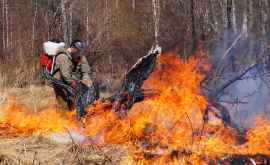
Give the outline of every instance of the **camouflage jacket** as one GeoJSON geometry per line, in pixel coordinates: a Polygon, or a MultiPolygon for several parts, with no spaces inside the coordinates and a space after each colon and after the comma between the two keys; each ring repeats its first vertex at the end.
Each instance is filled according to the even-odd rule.
{"type": "Polygon", "coordinates": [[[55,69],[53,70],[57,70],[53,76],[57,79],[63,81],[67,84],[70,85],[73,80],[91,80],[90,77],[90,67],[87,60],[85,56],[82,56],[79,63],[77,65],[72,61],[72,57],[71,56],[67,51],[66,54],[64,53],[58,55],[55,60],[55,69]]]}

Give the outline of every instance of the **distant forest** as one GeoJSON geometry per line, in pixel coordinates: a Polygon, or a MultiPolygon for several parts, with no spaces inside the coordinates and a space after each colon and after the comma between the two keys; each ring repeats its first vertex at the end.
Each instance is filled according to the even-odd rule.
{"type": "MultiPolygon", "coordinates": [[[[22,87],[32,84],[39,84],[42,82],[39,75],[38,55],[42,50],[42,43],[47,40],[54,38],[58,38],[64,41],[68,44],[74,39],[81,39],[87,42],[89,48],[86,53],[93,70],[93,77],[100,79],[112,87],[118,80],[137,59],[146,54],[153,44],[155,39],[154,34],[155,23],[154,18],[158,19],[158,43],[162,46],[164,51],[172,49],[176,50],[183,58],[188,58],[200,43],[204,46],[209,56],[215,56],[217,53],[224,52],[236,41],[240,34],[246,38],[245,42],[242,46],[242,55],[238,55],[233,57],[235,63],[239,64],[238,60],[243,62],[243,55],[248,63],[256,60],[258,56],[265,56],[269,50],[270,14],[270,0],[160,0],[158,5],[159,11],[158,17],[154,17],[153,4],[154,0],[61,0],[1,0],[0,9],[0,85],[22,87]],[[217,51],[213,47],[220,49],[217,51]]],[[[240,53],[236,49],[234,53],[240,53]]]]}

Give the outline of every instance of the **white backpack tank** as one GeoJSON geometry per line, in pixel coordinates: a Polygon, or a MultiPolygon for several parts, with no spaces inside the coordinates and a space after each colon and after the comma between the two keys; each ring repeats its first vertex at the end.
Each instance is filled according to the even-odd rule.
{"type": "Polygon", "coordinates": [[[49,56],[53,57],[53,61],[52,65],[51,74],[53,74],[54,69],[55,65],[55,61],[56,55],[57,55],[62,52],[65,52],[65,43],[63,42],[57,43],[49,41],[45,42],[44,41],[43,46],[44,52],[49,56]]]}
{"type": "Polygon", "coordinates": [[[63,42],[57,43],[49,41],[43,43],[44,52],[50,56],[54,56],[61,52],[64,52],[65,50],[65,43],[63,42]]]}

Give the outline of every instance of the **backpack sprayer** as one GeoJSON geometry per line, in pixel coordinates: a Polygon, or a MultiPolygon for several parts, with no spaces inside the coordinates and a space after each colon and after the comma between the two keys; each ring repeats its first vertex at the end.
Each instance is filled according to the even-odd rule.
{"type": "Polygon", "coordinates": [[[47,69],[50,68],[49,71],[50,69],[50,74],[53,74],[54,69],[55,65],[55,62],[56,56],[60,53],[65,51],[65,43],[63,42],[56,43],[54,42],[48,41],[44,43],[43,44],[43,48],[46,56],[47,54],[48,58],[46,58],[50,61],[47,61],[47,69]]]}

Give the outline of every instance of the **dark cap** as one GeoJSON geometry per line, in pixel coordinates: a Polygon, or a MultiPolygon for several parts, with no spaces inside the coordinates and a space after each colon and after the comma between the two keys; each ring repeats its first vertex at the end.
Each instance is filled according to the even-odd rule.
{"type": "Polygon", "coordinates": [[[71,47],[76,48],[81,51],[85,49],[86,46],[85,45],[83,41],[79,40],[76,40],[72,41],[72,42],[70,46],[71,47]]]}

